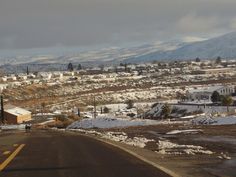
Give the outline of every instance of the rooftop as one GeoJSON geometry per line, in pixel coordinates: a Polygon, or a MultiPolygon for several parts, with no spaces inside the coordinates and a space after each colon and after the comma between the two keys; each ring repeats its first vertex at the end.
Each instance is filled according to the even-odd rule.
{"type": "Polygon", "coordinates": [[[197,89],[195,89],[189,90],[189,93],[203,92],[207,92],[211,93],[220,89],[226,86],[211,86],[213,87],[208,87],[197,89]]]}
{"type": "Polygon", "coordinates": [[[12,108],[4,110],[6,112],[16,116],[22,115],[31,114],[31,112],[22,108],[17,107],[13,107],[15,108],[12,108]]]}

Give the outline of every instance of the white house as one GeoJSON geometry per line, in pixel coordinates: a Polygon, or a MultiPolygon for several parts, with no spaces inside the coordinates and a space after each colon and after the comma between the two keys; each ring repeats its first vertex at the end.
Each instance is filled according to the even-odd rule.
{"type": "Polygon", "coordinates": [[[235,90],[233,86],[214,86],[210,87],[200,88],[189,90],[186,93],[187,99],[191,101],[198,101],[203,100],[211,102],[211,96],[214,91],[216,91],[221,95],[230,95],[235,92],[235,90]]]}

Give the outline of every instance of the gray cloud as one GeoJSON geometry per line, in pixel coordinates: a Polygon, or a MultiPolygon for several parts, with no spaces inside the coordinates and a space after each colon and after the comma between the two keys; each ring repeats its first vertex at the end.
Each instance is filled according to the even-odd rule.
{"type": "Polygon", "coordinates": [[[145,0],[50,0],[2,0],[0,3],[0,49],[22,49],[61,46],[86,46],[105,45],[122,45],[128,43],[141,43],[160,40],[167,40],[177,38],[190,38],[209,37],[235,30],[236,28],[235,0],[145,0]]]}

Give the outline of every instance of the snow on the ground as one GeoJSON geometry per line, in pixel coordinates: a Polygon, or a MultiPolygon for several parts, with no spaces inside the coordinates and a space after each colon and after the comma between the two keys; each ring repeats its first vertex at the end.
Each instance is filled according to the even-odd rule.
{"type": "Polygon", "coordinates": [[[218,158],[223,159],[230,160],[232,158],[230,156],[222,152],[221,153],[218,157],[218,158]]]}
{"type": "Polygon", "coordinates": [[[75,129],[71,129],[70,131],[74,131],[83,133],[88,134],[97,135],[101,137],[102,138],[114,141],[123,143],[134,146],[144,148],[146,145],[146,143],[154,141],[153,139],[148,139],[144,137],[137,137],[129,138],[127,134],[123,132],[110,132],[112,131],[105,132],[103,133],[92,130],[75,129]]]}
{"type": "MultiPolygon", "coordinates": [[[[104,107],[110,108],[108,109],[112,112],[117,112],[117,111],[119,112],[121,110],[125,110],[127,106],[128,105],[123,103],[119,103],[117,104],[111,104],[101,105],[97,107],[98,109],[99,110],[104,107]]],[[[138,103],[134,103],[134,107],[139,108],[143,108],[147,107],[148,108],[150,107],[155,103],[157,102],[136,102],[138,103]]]]}
{"type": "MultiPolygon", "coordinates": [[[[94,130],[74,129],[70,129],[70,131],[80,132],[82,133],[99,136],[101,138],[110,140],[123,143],[134,146],[142,148],[144,148],[148,142],[157,142],[153,139],[149,139],[142,136],[130,138],[125,132],[110,132],[112,131],[104,132],[98,132],[94,130]]],[[[211,154],[215,153],[211,151],[206,149],[201,146],[189,145],[181,145],[173,143],[167,140],[162,139],[158,141],[157,145],[159,150],[155,152],[162,154],[173,154],[177,155],[186,154],[192,155],[199,154],[211,154]]]]}
{"type": "Polygon", "coordinates": [[[1,124],[0,129],[5,130],[12,130],[21,129],[25,129],[25,124],[21,124],[19,125],[2,125],[1,124]]]}
{"type": "Polygon", "coordinates": [[[134,118],[136,119],[128,118],[124,118],[106,117],[96,117],[98,118],[94,118],[84,119],[80,120],[73,123],[66,128],[71,129],[82,128],[86,129],[91,128],[107,128],[120,127],[139,126],[152,125],[163,124],[167,124],[172,122],[166,121],[161,121],[144,119],[140,119],[134,118]]]}
{"type": "Polygon", "coordinates": [[[181,145],[174,143],[171,142],[167,140],[159,140],[157,144],[159,150],[155,152],[162,154],[177,154],[175,155],[182,154],[188,154],[192,155],[199,154],[213,154],[213,152],[209,150],[204,149],[202,146],[188,145],[181,145]]]}
{"type": "Polygon", "coordinates": [[[193,134],[198,133],[203,131],[199,129],[190,129],[188,130],[175,130],[165,133],[168,135],[181,134],[181,133],[188,134],[193,134]]]}
{"type": "Polygon", "coordinates": [[[226,117],[214,117],[216,118],[210,117],[200,117],[193,120],[192,119],[192,124],[199,125],[229,125],[236,124],[236,116],[230,116],[226,117]]]}
{"type": "Polygon", "coordinates": [[[127,134],[123,132],[107,132],[102,135],[102,138],[109,139],[111,140],[120,142],[134,146],[140,147],[143,148],[146,146],[146,143],[154,141],[155,140],[144,138],[146,137],[138,137],[128,138],[127,134]]]}

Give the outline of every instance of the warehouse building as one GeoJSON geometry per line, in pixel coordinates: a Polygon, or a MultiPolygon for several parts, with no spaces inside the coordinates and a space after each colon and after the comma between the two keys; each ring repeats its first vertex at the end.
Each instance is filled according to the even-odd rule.
{"type": "Polygon", "coordinates": [[[7,124],[19,124],[32,120],[31,112],[22,108],[17,107],[13,107],[11,105],[10,109],[9,107],[6,107],[4,110],[4,118],[7,124]]]}

